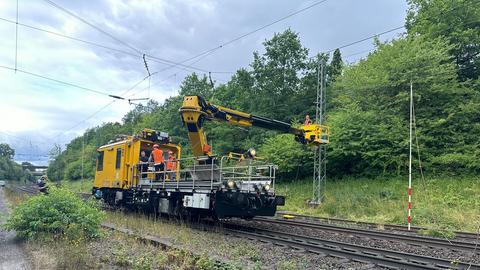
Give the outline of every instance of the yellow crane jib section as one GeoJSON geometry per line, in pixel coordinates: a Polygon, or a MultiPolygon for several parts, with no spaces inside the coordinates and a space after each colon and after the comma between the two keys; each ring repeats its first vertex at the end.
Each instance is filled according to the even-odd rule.
{"type": "Polygon", "coordinates": [[[303,144],[316,145],[325,144],[329,142],[329,130],[327,126],[317,124],[305,125],[298,128],[292,127],[291,124],[276,120],[254,115],[224,107],[215,105],[208,102],[200,96],[185,96],[183,102],[182,106],[179,110],[181,114],[183,123],[187,126],[189,138],[191,142],[194,155],[198,156],[209,155],[213,155],[210,147],[207,142],[203,126],[205,120],[212,120],[223,121],[234,125],[243,126],[255,126],[277,131],[294,134],[297,141],[303,144]]]}
{"type": "Polygon", "coordinates": [[[206,137],[205,133],[203,129],[203,124],[206,119],[207,115],[199,104],[199,97],[195,96],[184,96],[183,104],[179,111],[180,111],[183,123],[187,126],[188,132],[188,136],[191,143],[193,154],[196,156],[213,155],[207,143],[206,137]]]}

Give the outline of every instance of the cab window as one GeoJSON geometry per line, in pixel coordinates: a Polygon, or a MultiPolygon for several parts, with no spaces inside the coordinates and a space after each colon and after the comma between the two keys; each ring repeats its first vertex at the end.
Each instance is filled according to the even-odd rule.
{"type": "Polygon", "coordinates": [[[102,171],[103,169],[104,152],[102,151],[100,152],[98,152],[97,161],[97,171],[102,171]]]}
{"type": "Polygon", "coordinates": [[[122,153],[122,149],[120,148],[118,148],[116,154],[116,164],[115,168],[118,169],[120,169],[121,161],[122,153]]]}

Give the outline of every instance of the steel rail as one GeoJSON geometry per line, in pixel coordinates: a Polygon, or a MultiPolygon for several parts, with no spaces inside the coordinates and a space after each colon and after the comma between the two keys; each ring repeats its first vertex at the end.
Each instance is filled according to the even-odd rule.
{"type": "Polygon", "coordinates": [[[466,250],[472,252],[476,249],[476,253],[480,254],[480,249],[478,243],[460,241],[420,236],[416,235],[394,234],[382,231],[375,231],[358,228],[350,228],[327,224],[323,224],[300,221],[284,220],[257,217],[254,220],[262,222],[285,225],[295,226],[313,229],[343,233],[353,235],[357,235],[386,240],[401,241],[405,241],[411,244],[415,244],[432,247],[461,250],[466,250]]]}
{"type": "Polygon", "coordinates": [[[38,189],[32,186],[13,186],[14,189],[23,193],[31,194],[35,194],[39,192],[38,189]]]}
{"type": "Polygon", "coordinates": [[[426,256],[407,253],[346,243],[305,236],[301,236],[294,234],[262,229],[257,229],[245,226],[233,224],[224,224],[224,229],[229,233],[240,236],[287,246],[313,253],[321,254],[350,259],[357,262],[372,263],[382,267],[400,269],[461,269],[480,270],[480,265],[454,261],[426,256]]]}
{"type": "MultiPolygon", "coordinates": [[[[280,211],[276,214],[283,215],[290,215],[296,218],[301,218],[305,220],[308,220],[324,222],[335,222],[356,225],[361,225],[366,226],[370,228],[381,228],[387,230],[391,230],[408,232],[417,233],[422,230],[428,230],[428,228],[417,226],[411,226],[411,230],[409,232],[407,226],[403,225],[395,224],[383,224],[370,222],[356,221],[336,218],[320,217],[291,213],[280,211]]],[[[479,234],[475,233],[459,231],[453,231],[456,238],[475,239],[480,239],[479,234]]]]}

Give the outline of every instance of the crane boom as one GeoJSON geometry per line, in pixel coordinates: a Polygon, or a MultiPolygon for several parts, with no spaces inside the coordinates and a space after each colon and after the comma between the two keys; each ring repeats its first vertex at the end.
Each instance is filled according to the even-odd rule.
{"type": "Polygon", "coordinates": [[[303,144],[315,145],[326,144],[329,142],[329,130],[327,126],[316,124],[305,125],[298,127],[293,127],[291,124],[276,120],[250,114],[210,103],[200,96],[185,96],[183,102],[182,106],[179,110],[181,114],[183,123],[187,126],[189,139],[191,143],[194,156],[213,155],[211,148],[207,142],[205,133],[203,127],[205,120],[214,120],[226,122],[233,125],[242,126],[254,126],[286,133],[294,134],[297,141],[303,144]]]}

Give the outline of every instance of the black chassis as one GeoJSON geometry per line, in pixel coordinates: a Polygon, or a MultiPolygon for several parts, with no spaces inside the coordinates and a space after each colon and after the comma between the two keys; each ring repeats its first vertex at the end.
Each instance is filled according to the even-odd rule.
{"type": "MultiPolygon", "coordinates": [[[[220,189],[211,191],[210,196],[210,209],[185,208],[183,205],[183,199],[185,195],[192,195],[194,192],[167,191],[161,189],[155,190],[131,188],[132,189],[106,188],[100,188],[104,202],[113,206],[128,207],[146,210],[150,212],[159,213],[159,203],[161,199],[168,199],[171,206],[168,214],[178,216],[187,215],[197,215],[212,216],[221,219],[236,217],[246,219],[250,219],[256,216],[274,216],[278,207],[285,204],[285,197],[276,195],[271,193],[245,192],[237,190],[225,189],[220,189]],[[122,200],[116,200],[116,191],[122,192],[122,200]]],[[[92,188],[92,193],[94,196],[98,188],[92,188]]]]}

